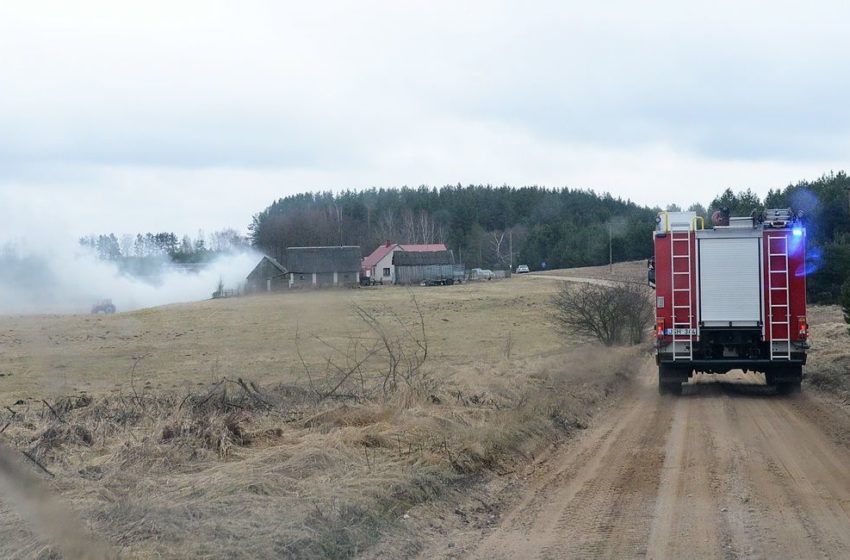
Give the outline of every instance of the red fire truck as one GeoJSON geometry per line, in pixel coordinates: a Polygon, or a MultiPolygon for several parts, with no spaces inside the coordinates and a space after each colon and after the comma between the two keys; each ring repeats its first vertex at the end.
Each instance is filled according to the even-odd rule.
{"type": "Polygon", "coordinates": [[[656,360],[659,370],[659,393],[680,393],[682,385],[694,372],[723,374],[735,369],[765,373],[767,383],[783,394],[799,391],[806,357],[808,330],[806,317],[805,230],[797,215],[790,209],[755,211],[750,217],[730,217],[727,209],[714,213],[709,228],[704,227],[703,219],[692,212],[660,212],[654,234],[655,257],[650,260],[649,280],[656,290],[656,360]]]}

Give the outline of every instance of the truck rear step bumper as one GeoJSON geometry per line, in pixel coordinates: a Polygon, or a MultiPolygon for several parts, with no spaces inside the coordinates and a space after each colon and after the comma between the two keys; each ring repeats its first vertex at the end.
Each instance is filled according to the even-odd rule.
{"type": "Polygon", "coordinates": [[[790,365],[805,365],[805,358],[797,359],[793,359],[787,360],[771,360],[767,359],[755,360],[725,359],[698,359],[683,361],[661,360],[672,365],[684,364],[688,364],[692,366],[696,369],[703,367],[728,367],[732,369],[751,369],[763,367],[782,367],[790,365]]]}

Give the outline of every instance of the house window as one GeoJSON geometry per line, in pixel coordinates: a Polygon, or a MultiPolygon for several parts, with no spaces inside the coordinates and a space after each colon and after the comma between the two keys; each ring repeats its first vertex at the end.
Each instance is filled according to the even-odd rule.
{"type": "Polygon", "coordinates": [[[383,276],[385,277],[389,277],[390,275],[390,269],[389,267],[385,267],[384,269],[383,267],[383,276]]]}

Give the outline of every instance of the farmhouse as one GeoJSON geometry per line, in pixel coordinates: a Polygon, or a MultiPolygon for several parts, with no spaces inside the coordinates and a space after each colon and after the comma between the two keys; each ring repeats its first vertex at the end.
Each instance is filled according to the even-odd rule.
{"type": "Polygon", "coordinates": [[[395,284],[416,284],[424,282],[431,283],[449,283],[462,282],[464,273],[462,264],[455,264],[452,250],[438,251],[418,252],[396,251],[393,256],[393,262],[395,269],[395,284]]]}
{"type": "Polygon", "coordinates": [[[388,242],[378,247],[368,256],[363,259],[361,274],[376,283],[394,283],[396,280],[395,265],[393,263],[393,256],[397,251],[414,252],[422,252],[447,251],[445,244],[401,244],[388,242]]]}
{"type": "Polygon", "coordinates": [[[282,289],[287,287],[287,270],[277,261],[273,258],[265,255],[247,277],[245,286],[246,292],[272,291],[282,289]]]}
{"type": "Polygon", "coordinates": [[[361,258],[360,246],[333,246],[331,247],[291,247],[286,249],[287,261],[287,269],[289,273],[289,287],[293,288],[298,287],[352,286],[358,285],[361,258]]]}

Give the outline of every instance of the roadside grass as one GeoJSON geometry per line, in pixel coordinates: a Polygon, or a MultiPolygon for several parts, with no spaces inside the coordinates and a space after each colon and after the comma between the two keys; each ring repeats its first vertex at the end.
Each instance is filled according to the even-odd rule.
{"type": "MultiPolygon", "coordinates": [[[[589,422],[595,407],[629,377],[637,358],[635,350],[618,349],[602,352],[570,351],[545,357],[486,364],[494,384],[444,382],[432,393],[403,388],[388,398],[326,400],[316,405],[306,388],[281,385],[267,387],[226,379],[185,395],[155,391],[91,398],[82,396],[14,405],[3,415],[4,438],[45,470],[42,477],[77,512],[95,534],[129,557],[213,557],[246,558],[278,556],[301,558],[350,558],[362,553],[389,531],[396,531],[407,510],[472,477],[507,469],[589,422]]],[[[0,557],[28,556],[63,551],[47,529],[13,522],[18,539],[0,539],[0,557]]],[[[12,504],[12,512],[26,504],[12,504]]]]}
{"type": "Polygon", "coordinates": [[[834,306],[809,306],[808,315],[810,326],[812,348],[809,353],[808,362],[805,367],[806,381],[809,385],[837,397],[846,403],[850,403],[850,340],[840,307],[834,306]]]}
{"type": "MultiPolygon", "coordinates": [[[[548,313],[552,295],[560,284],[522,276],[508,280],[411,291],[395,288],[271,295],[170,306],[111,316],[0,317],[0,437],[22,465],[42,479],[41,485],[74,511],[90,532],[125,558],[255,558],[260,557],[347,558],[365,554],[386,535],[405,531],[404,515],[411,508],[482,477],[507,472],[586,424],[604,399],[620,389],[643,360],[639,349],[602,348],[586,342],[587,338],[556,335],[548,313]],[[366,311],[381,327],[370,326],[356,310],[366,311]]],[[[39,504],[0,497],[0,557],[57,557],[70,551],[63,533],[25,514],[39,504]]],[[[13,473],[1,471],[0,484],[19,484],[13,473]]],[[[408,535],[407,554],[417,551],[416,535],[408,535]]]]}

